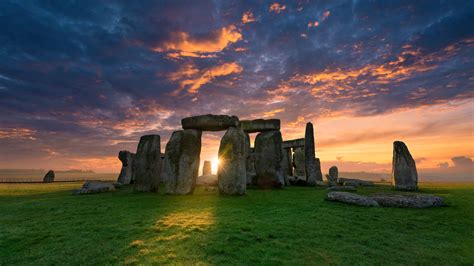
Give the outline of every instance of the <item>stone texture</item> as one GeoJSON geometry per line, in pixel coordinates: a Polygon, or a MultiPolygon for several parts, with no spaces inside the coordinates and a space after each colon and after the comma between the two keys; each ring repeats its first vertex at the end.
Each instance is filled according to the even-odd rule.
{"type": "Polygon", "coordinates": [[[220,161],[217,176],[218,174],[218,186],[220,194],[231,195],[241,195],[245,194],[247,181],[246,168],[246,163],[249,152],[246,142],[246,136],[243,130],[239,128],[230,127],[221,140],[218,155],[220,161]]]}
{"type": "Polygon", "coordinates": [[[294,174],[295,176],[304,177],[304,180],[306,180],[305,166],[304,147],[298,147],[293,149],[293,158],[294,174]]]}
{"type": "Polygon", "coordinates": [[[133,162],[134,154],[128,151],[124,150],[125,151],[120,151],[118,155],[119,160],[122,162],[122,167],[119,175],[117,181],[118,182],[122,184],[127,185],[131,183],[132,182],[132,178],[133,162]]]}
{"type": "Polygon", "coordinates": [[[283,149],[282,152],[282,156],[283,156],[281,165],[282,173],[286,176],[293,176],[292,156],[292,154],[291,149],[283,149]]]}
{"type": "Polygon", "coordinates": [[[432,195],[416,194],[405,195],[391,194],[377,194],[370,197],[380,205],[386,207],[414,208],[426,208],[440,206],[446,206],[443,198],[436,196],[432,195]]]}
{"type": "Polygon", "coordinates": [[[312,123],[308,122],[306,125],[305,134],[305,146],[304,150],[305,154],[305,171],[307,179],[308,186],[316,186],[316,181],[322,181],[322,174],[319,160],[315,156],[315,149],[314,132],[312,123]]]}
{"type": "Polygon", "coordinates": [[[337,180],[337,183],[341,185],[346,184],[353,186],[374,186],[374,182],[365,180],[339,177],[337,180]],[[350,183],[347,183],[348,182],[350,183]]]}
{"type": "Polygon", "coordinates": [[[49,183],[54,182],[55,176],[55,174],[53,170],[49,170],[45,175],[43,179],[43,183],[49,183]]]}
{"type": "Polygon", "coordinates": [[[356,188],[353,186],[333,186],[326,189],[328,191],[356,191],[356,188]]]}
{"type": "Polygon", "coordinates": [[[208,114],[204,115],[189,117],[185,118],[181,120],[182,128],[185,129],[195,129],[203,131],[219,131],[226,130],[230,127],[239,127],[239,118],[235,116],[217,115],[208,114]]]}
{"type": "Polygon", "coordinates": [[[331,166],[328,172],[328,175],[326,176],[329,182],[337,182],[338,176],[338,168],[336,166],[332,166],[332,168],[331,166]]]}
{"type": "Polygon", "coordinates": [[[305,139],[303,138],[299,138],[301,139],[287,140],[282,142],[282,147],[285,149],[293,148],[304,147],[305,143],[305,139]]]}
{"type": "Polygon", "coordinates": [[[208,175],[212,174],[212,166],[211,161],[204,161],[203,168],[203,175],[208,175]]]}
{"type": "Polygon", "coordinates": [[[255,142],[255,165],[257,177],[257,185],[261,188],[281,187],[284,186],[284,181],[283,174],[281,170],[281,161],[283,157],[282,152],[282,141],[281,132],[277,130],[272,131],[260,132],[256,137],[255,142]]]}
{"type": "Polygon", "coordinates": [[[395,141],[393,144],[393,149],[392,172],[392,186],[399,190],[412,191],[417,189],[418,176],[415,162],[410,153],[407,147],[403,142],[399,141],[395,141]]]}
{"type": "Polygon", "coordinates": [[[369,197],[358,195],[353,193],[345,192],[333,191],[326,194],[326,200],[331,201],[343,202],[344,203],[362,206],[367,206],[378,207],[379,205],[375,200],[369,197]]]}
{"type": "Polygon", "coordinates": [[[160,180],[161,170],[162,162],[161,164],[160,139],[160,135],[146,135],[141,137],[138,145],[136,154],[133,163],[132,178],[134,181],[134,190],[142,192],[157,192],[160,180]]]}
{"type": "Polygon", "coordinates": [[[198,175],[201,149],[201,139],[202,133],[200,130],[190,129],[184,129],[186,130],[174,131],[170,139],[166,146],[165,152],[164,171],[163,171],[165,187],[165,192],[168,194],[178,194],[180,195],[193,193],[196,184],[196,180],[198,175]]]}
{"type": "Polygon", "coordinates": [[[84,183],[82,187],[73,191],[73,195],[93,194],[98,193],[110,191],[114,191],[116,187],[113,185],[115,184],[102,182],[89,181],[84,183]]]}
{"type": "Polygon", "coordinates": [[[255,120],[242,120],[238,123],[240,123],[240,127],[247,133],[251,133],[267,131],[276,130],[280,130],[280,119],[257,119],[255,120]]]}

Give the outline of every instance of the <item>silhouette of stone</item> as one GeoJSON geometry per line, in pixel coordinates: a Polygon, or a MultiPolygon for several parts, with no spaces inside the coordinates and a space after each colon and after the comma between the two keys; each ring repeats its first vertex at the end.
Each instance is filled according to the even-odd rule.
{"type": "Polygon", "coordinates": [[[133,161],[132,179],[134,180],[134,190],[142,192],[157,192],[160,180],[161,170],[162,163],[161,163],[160,140],[160,135],[146,135],[141,137],[137,148],[137,152],[133,161]]]}
{"type": "Polygon", "coordinates": [[[358,195],[353,193],[336,191],[334,192],[328,192],[325,199],[329,201],[334,201],[341,202],[354,205],[365,206],[378,207],[379,205],[375,200],[369,197],[365,196],[358,195]]]}
{"type": "Polygon", "coordinates": [[[304,179],[306,182],[305,163],[305,158],[304,147],[298,147],[293,149],[293,157],[294,175],[302,178],[299,179],[304,179]]]}
{"type": "Polygon", "coordinates": [[[195,129],[203,131],[220,131],[228,129],[230,127],[239,127],[239,118],[235,116],[217,115],[208,114],[204,115],[189,117],[185,118],[181,120],[182,128],[185,129],[195,129]]]}
{"type": "Polygon", "coordinates": [[[339,177],[337,180],[337,183],[341,185],[360,186],[374,186],[374,182],[365,180],[339,177]]]}
{"type": "Polygon", "coordinates": [[[248,158],[247,156],[246,166],[247,172],[246,170],[247,178],[247,186],[254,186],[256,185],[257,177],[256,179],[255,160],[255,152],[254,148],[251,148],[250,151],[248,158]]]}
{"type": "Polygon", "coordinates": [[[305,155],[305,170],[307,181],[308,186],[316,186],[316,181],[322,181],[322,175],[320,165],[315,157],[315,151],[314,132],[312,123],[308,122],[306,125],[305,134],[305,149],[304,147],[305,155]]]}
{"type": "Polygon", "coordinates": [[[246,142],[246,136],[243,130],[239,128],[230,127],[221,140],[218,155],[220,161],[217,174],[218,178],[218,186],[220,194],[233,195],[241,195],[245,194],[247,181],[246,168],[246,163],[249,152],[246,142]]]}
{"type": "Polygon", "coordinates": [[[186,129],[173,132],[172,136],[166,146],[165,153],[164,169],[163,174],[164,176],[165,190],[167,194],[180,194],[180,195],[193,193],[195,187],[198,174],[201,148],[201,137],[202,133],[200,130],[190,129],[186,129]]]}
{"type": "Polygon", "coordinates": [[[286,176],[293,176],[292,158],[292,154],[291,149],[283,149],[282,154],[283,157],[282,162],[282,166],[281,166],[283,174],[286,176]]]}
{"type": "Polygon", "coordinates": [[[118,157],[119,159],[122,163],[122,167],[119,175],[117,181],[118,182],[122,184],[127,185],[131,183],[132,181],[132,176],[133,162],[134,154],[128,151],[124,150],[119,152],[118,157]]]}
{"type": "Polygon", "coordinates": [[[55,174],[53,170],[49,170],[45,175],[43,179],[43,183],[47,183],[54,182],[55,176],[55,174]]]}
{"type": "Polygon", "coordinates": [[[255,120],[242,120],[238,123],[240,123],[240,127],[247,133],[251,133],[267,131],[276,130],[280,130],[280,119],[257,119],[255,120]]]}
{"type": "Polygon", "coordinates": [[[410,153],[407,147],[403,142],[399,141],[395,141],[393,144],[393,149],[392,172],[392,186],[399,190],[412,191],[417,189],[418,176],[415,162],[410,153]]]}
{"type": "Polygon", "coordinates": [[[255,165],[257,177],[257,185],[262,188],[280,187],[284,186],[284,181],[283,174],[281,171],[281,160],[283,159],[282,152],[282,140],[281,133],[279,130],[260,132],[256,137],[255,144],[255,165]]]}
{"type": "Polygon", "coordinates": [[[93,194],[98,193],[110,191],[114,191],[115,190],[115,186],[113,184],[109,183],[92,181],[86,181],[80,189],[77,189],[73,191],[73,195],[93,194]]]}
{"type": "Polygon", "coordinates": [[[204,161],[203,168],[203,175],[208,175],[212,174],[212,168],[211,161],[206,161],[208,160],[204,161]]]}
{"type": "Polygon", "coordinates": [[[326,189],[328,191],[356,191],[356,188],[353,186],[333,186],[326,189]]]}
{"type": "Polygon", "coordinates": [[[303,138],[298,138],[300,139],[288,140],[282,142],[282,146],[284,149],[293,148],[304,147],[305,143],[305,139],[303,138]]]}
{"type": "Polygon", "coordinates": [[[420,194],[400,195],[396,194],[377,194],[370,197],[380,205],[386,207],[414,208],[426,208],[440,206],[446,206],[443,198],[436,196],[432,195],[420,194]]]}
{"type": "Polygon", "coordinates": [[[338,168],[336,166],[332,166],[332,168],[331,166],[328,172],[327,179],[328,177],[328,182],[337,182],[338,176],[338,168]]]}

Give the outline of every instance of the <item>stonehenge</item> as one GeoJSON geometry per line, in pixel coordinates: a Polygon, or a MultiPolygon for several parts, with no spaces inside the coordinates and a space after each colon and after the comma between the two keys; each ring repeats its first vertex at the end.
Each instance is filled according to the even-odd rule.
{"type": "Polygon", "coordinates": [[[134,180],[134,190],[140,192],[156,192],[160,181],[161,167],[160,136],[158,135],[144,135],[140,139],[135,157],[133,161],[132,179],[134,180]]]}
{"type": "Polygon", "coordinates": [[[118,156],[119,160],[122,162],[122,167],[120,173],[118,177],[117,182],[122,184],[127,185],[132,183],[132,173],[133,161],[135,154],[125,150],[119,152],[118,156]]]}
{"type": "Polygon", "coordinates": [[[49,170],[45,175],[43,179],[43,183],[49,183],[54,182],[55,176],[55,174],[53,170],[49,170]]]}
{"type": "Polygon", "coordinates": [[[249,133],[255,133],[259,132],[276,130],[280,130],[280,120],[278,119],[257,119],[255,120],[241,120],[240,122],[240,126],[243,130],[244,132],[249,133]]]}
{"type": "Polygon", "coordinates": [[[260,188],[283,187],[284,185],[284,181],[283,174],[281,170],[281,160],[283,159],[282,150],[282,138],[280,130],[273,130],[259,133],[256,137],[255,142],[255,166],[257,177],[257,184],[260,188]]]}
{"type": "Polygon", "coordinates": [[[189,117],[185,118],[181,120],[182,128],[185,129],[195,129],[203,131],[219,131],[226,130],[230,127],[238,127],[239,123],[239,119],[235,116],[219,115],[206,114],[208,115],[204,115],[189,117]]]}
{"type": "Polygon", "coordinates": [[[418,175],[415,162],[410,153],[407,147],[403,142],[399,141],[395,141],[393,144],[392,174],[392,184],[397,190],[412,191],[417,190],[418,175]]]}
{"type": "Polygon", "coordinates": [[[249,152],[249,148],[246,144],[246,135],[242,129],[234,127],[229,127],[221,140],[218,155],[220,162],[217,175],[218,179],[218,189],[221,194],[232,195],[245,195],[247,182],[246,170],[246,163],[249,152]]]}

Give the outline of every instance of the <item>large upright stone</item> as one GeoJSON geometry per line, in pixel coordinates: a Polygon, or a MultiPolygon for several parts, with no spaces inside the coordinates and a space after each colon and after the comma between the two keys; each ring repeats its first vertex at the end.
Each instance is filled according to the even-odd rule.
{"type": "Polygon", "coordinates": [[[278,129],[273,131],[260,132],[256,137],[255,144],[255,165],[257,177],[257,185],[262,188],[283,187],[284,183],[283,174],[281,170],[281,160],[283,159],[282,150],[282,138],[281,133],[278,129]]]}
{"type": "Polygon", "coordinates": [[[212,174],[212,168],[211,161],[206,161],[208,160],[204,161],[203,166],[203,175],[208,175],[212,174]]]}
{"type": "Polygon", "coordinates": [[[250,137],[248,133],[245,133],[245,144],[247,153],[246,158],[246,168],[247,182],[247,186],[255,185],[256,178],[255,165],[254,160],[255,162],[255,155],[254,150],[251,146],[250,141],[250,137]]]}
{"type": "Polygon", "coordinates": [[[294,175],[300,177],[300,179],[302,179],[306,180],[305,166],[304,147],[298,147],[293,149],[293,159],[294,171],[294,175]]]}
{"type": "Polygon", "coordinates": [[[218,155],[220,162],[218,168],[218,186],[220,194],[233,195],[241,195],[245,194],[246,190],[247,177],[246,174],[246,162],[249,152],[246,143],[246,136],[243,130],[239,128],[230,127],[221,140],[218,155]]]}
{"type": "Polygon", "coordinates": [[[128,151],[124,150],[119,152],[118,157],[121,162],[122,162],[122,167],[119,175],[117,181],[118,182],[122,184],[126,184],[126,185],[130,184],[132,180],[132,176],[133,162],[134,154],[128,151]]]}
{"type": "Polygon", "coordinates": [[[331,182],[337,182],[338,176],[338,170],[337,166],[334,166],[330,167],[330,168],[328,172],[328,181],[331,182]]]}
{"type": "Polygon", "coordinates": [[[305,170],[307,181],[308,186],[316,186],[316,181],[322,181],[322,175],[320,167],[321,166],[317,167],[317,162],[315,156],[315,151],[314,132],[312,123],[308,122],[306,125],[305,134],[305,170]]]}
{"type": "Polygon", "coordinates": [[[282,154],[283,158],[282,159],[282,171],[285,176],[293,176],[292,156],[292,154],[291,149],[283,149],[282,154]]]}
{"type": "Polygon", "coordinates": [[[245,132],[250,133],[260,132],[267,131],[276,130],[280,130],[280,119],[257,119],[255,120],[241,120],[240,122],[240,126],[245,132]]]}
{"type": "Polygon", "coordinates": [[[217,115],[208,114],[204,115],[189,117],[185,118],[181,120],[182,128],[185,129],[195,129],[203,131],[220,131],[228,129],[230,127],[239,127],[239,118],[235,116],[217,115]]]}
{"type": "Polygon", "coordinates": [[[47,183],[54,182],[55,176],[55,174],[53,170],[49,170],[45,175],[43,179],[43,183],[47,183]]]}
{"type": "Polygon", "coordinates": [[[395,141],[393,144],[393,149],[392,172],[392,184],[396,189],[400,190],[404,190],[408,191],[417,190],[418,175],[415,162],[410,153],[407,147],[403,142],[399,141],[395,141]]]}
{"type": "Polygon", "coordinates": [[[160,135],[146,135],[141,137],[138,145],[136,154],[133,163],[132,177],[134,181],[134,190],[144,192],[157,192],[160,179],[162,162],[161,164],[160,139],[160,135]]]}
{"type": "Polygon", "coordinates": [[[166,146],[165,154],[164,169],[165,190],[167,194],[180,194],[180,195],[193,193],[195,187],[198,174],[201,148],[201,138],[202,132],[199,130],[187,129],[174,132],[166,146]]]}

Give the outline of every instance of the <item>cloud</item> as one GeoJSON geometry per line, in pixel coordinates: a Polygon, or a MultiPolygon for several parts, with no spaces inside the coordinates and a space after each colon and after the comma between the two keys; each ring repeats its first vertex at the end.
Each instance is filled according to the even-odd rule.
{"type": "Polygon", "coordinates": [[[256,21],[256,20],[252,12],[250,11],[245,12],[242,16],[242,20],[241,18],[242,23],[246,24],[252,22],[256,21]]]}
{"type": "Polygon", "coordinates": [[[286,9],[286,5],[282,5],[279,3],[276,2],[271,5],[270,4],[269,10],[270,12],[274,12],[278,14],[282,11],[286,9]]]}
{"type": "Polygon", "coordinates": [[[179,81],[180,87],[172,93],[177,96],[182,90],[186,89],[188,93],[193,94],[197,93],[202,86],[212,81],[218,77],[241,73],[243,70],[242,66],[235,62],[231,62],[209,68],[202,71],[197,70],[193,65],[185,65],[175,73],[172,73],[168,76],[170,80],[175,81],[179,81]]]}
{"type": "Polygon", "coordinates": [[[152,48],[153,51],[158,52],[167,52],[169,57],[212,57],[212,54],[223,51],[226,47],[241,40],[242,40],[242,35],[239,29],[234,25],[229,25],[229,26],[221,28],[215,31],[209,36],[198,38],[193,38],[189,33],[183,32],[171,33],[171,39],[160,44],[152,48]]]}
{"type": "Polygon", "coordinates": [[[439,162],[438,167],[441,168],[445,169],[449,167],[449,163],[447,162],[442,162],[444,163],[440,163],[439,162]]]}
{"type": "Polygon", "coordinates": [[[473,171],[474,169],[474,163],[472,159],[468,157],[464,156],[458,156],[451,158],[451,159],[454,164],[454,167],[459,168],[471,168],[473,171]]]}

